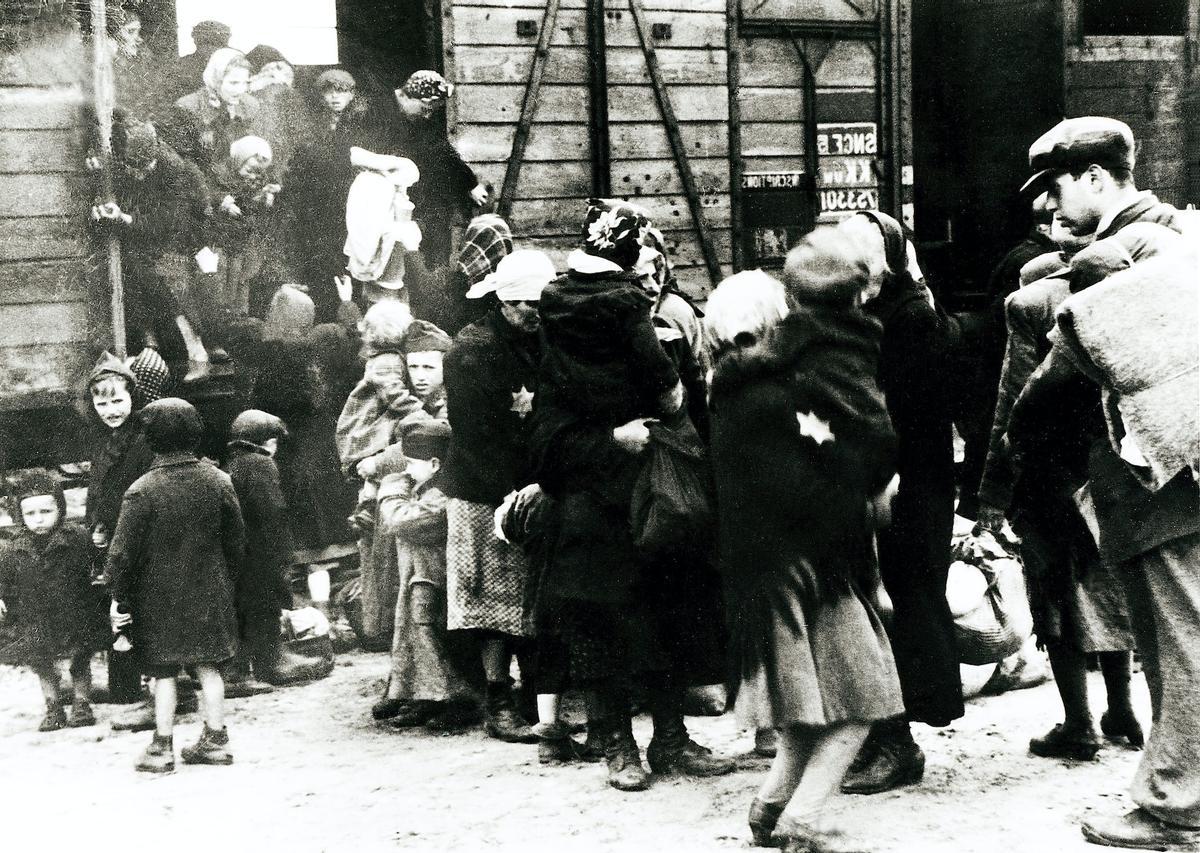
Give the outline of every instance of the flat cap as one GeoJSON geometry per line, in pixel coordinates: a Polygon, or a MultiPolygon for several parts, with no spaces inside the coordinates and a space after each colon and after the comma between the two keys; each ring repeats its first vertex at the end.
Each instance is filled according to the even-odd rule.
{"type": "Polygon", "coordinates": [[[1029,149],[1029,164],[1032,174],[1022,187],[1022,193],[1056,173],[1096,164],[1108,169],[1133,169],[1135,160],[1135,141],[1130,127],[1122,121],[1106,117],[1086,116],[1063,120],[1036,140],[1029,149]]]}

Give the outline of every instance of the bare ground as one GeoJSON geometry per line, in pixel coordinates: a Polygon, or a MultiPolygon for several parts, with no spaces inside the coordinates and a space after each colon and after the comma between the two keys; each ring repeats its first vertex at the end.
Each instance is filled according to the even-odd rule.
{"type": "MultiPolygon", "coordinates": [[[[387,669],[386,655],[343,655],[332,676],[320,682],[226,703],[236,764],[228,768],[186,767],[164,777],[145,777],[131,768],[149,735],[111,732],[107,722],[116,708],[98,705],[99,725],[47,734],[35,732],[42,710],[36,679],[29,673],[0,667],[0,851],[222,851],[312,851],[653,851],[657,853],[750,850],[744,815],[768,765],[765,759],[745,757],[737,774],[710,780],[663,779],[643,794],[622,794],[607,787],[599,765],[543,768],[536,762],[536,747],[490,741],[479,730],[455,736],[381,730],[370,721],[369,709],[387,669]]],[[[944,731],[918,727],[916,734],[929,759],[922,785],[874,797],[840,797],[834,805],[846,826],[880,851],[1093,851],[1079,836],[1078,821],[1092,812],[1113,813],[1129,808],[1126,789],[1140,753],[1108,745],[1095,764],[1076,764],[1033,758],[1026,753],[1028,738],[1047,729],[1062,713],[1052,684],[970,703],[966,717],[944,731]]],[[[748,753],[753,740],[727,716],[688,719],[696,740],[729,753],[748,753]]],[[[195,740],[201,724],[191,714],[176,729],[176,747],[195,740]]],[[[1143,723],[1149,716],[1144,685],[1138,675],[1134,693],[1143,723]]],[[[649,721],[640,719],[635,730],[644,747],[649,735],[649,721]]],[[[1099,678],[1092,684],[1094,707],[1103,693],[1099,678]]]]}

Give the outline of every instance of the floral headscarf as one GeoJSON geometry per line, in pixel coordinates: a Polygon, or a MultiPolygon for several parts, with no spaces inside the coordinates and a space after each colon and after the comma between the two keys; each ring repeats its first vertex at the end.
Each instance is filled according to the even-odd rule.
{"type": "Polygon", "coordinates": [[[453,92],[453,86],[449,83],[437,72],[429,70],[422,70],[413,73],[404,84],[402,91],[405,96],[427,103],[435,103],[447,100],[453,92]]]}
{"type": "Polygon", "coordinates": [[[593,198],[588,201],[588,209],[583,228],[583,253],[615,265],[626,272],[632,270],[637,263],[645,230],[650,225],[645,215],[635,208],[622,202],[593,198]]]}

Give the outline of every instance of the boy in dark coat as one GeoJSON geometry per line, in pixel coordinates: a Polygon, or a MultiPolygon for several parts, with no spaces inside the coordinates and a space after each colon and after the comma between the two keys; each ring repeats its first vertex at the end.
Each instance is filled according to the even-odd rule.
{"type": "Polygon", "coordinates": [[[66,501],[60,484],[46,472],[33,472],[17,485],[14,503],[23,532],[0,552],[0,620],[13,619],[19,632],[16,661],[30,667],[38,676],[46,703],[46,714],[38,728],[45,733],[63,728],[88,726],[95,723],[90,703],[91,683],[90,663],[92,652],[104,647],[108,635],[89,580],[90,549],[87,532],[81,525],[66,521],[66,501]],[[58,661],[68,659],[74,697],[69,723],[60,701],[58,661]]]}
{"type": "Polygon", "coordinates": [[[294,656],[284,649],[280,631],[280,613],[293,607],[292,593],[287,576],[291,553],[291,540],[286,507],[274,458],[279,444],[288,434],[282,419],[259,410],[247,410],[233,420],[224,470],[229,474],[241,508],[246,532],[246,547],[237,577],[236,592],[240,639],[242,644],[241,663],[229,676],[240,679],[241,692],[267,692],[250,677],[249,668],[258,680],[269,684],[284,685],[319,677],[324,674],[316,664],[294,656]]]}
{"type": "Polygon", "coordinates": [[[154,678],[156,732],[136,768],[146,772],[167,772],[174,769],[173,732],[176,698],[176,678],[182,666],[194,667],[202,687],[205,728],[198,742],[181,753],[186,763],[231,764],[223,718],[223,682],[219,667],[233,657],[238,645],[234,600],[235,573],[242,558],[244,529],[239,504],[229,477],[194,455],[203,431],[200,417],[192,405],[175,397],[152,402],[143,412],[147,442],[156,455],[151,470],[132,485],[125,495],[105,570],[114,599],[110,615],[114,628],[131,625],[132,640],[144,673],[154,678]]]}

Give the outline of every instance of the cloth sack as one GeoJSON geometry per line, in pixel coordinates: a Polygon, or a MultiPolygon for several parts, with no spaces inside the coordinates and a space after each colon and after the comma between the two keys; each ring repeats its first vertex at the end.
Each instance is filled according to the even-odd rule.
{"type": "Polygon", "coordinates": [[[656,553],[703,541],[710,537],[714,522],[713,486],[703,445],[692,423],[684,418],[681,423],[671,427],[661,424],[649,424],[650,442],[646,461],[635,483],[631,503],[631,521],[634,544],[645,552],[656,553]]]}
{"type": "Polygon", "coordinates": [[[985,592],[974,607],[954,618],[955,632],[960,663],[974,665],[998,663],[1020,650],[1032,632],[1033,621],[1028,602],[1022,564],[1016,557],[1009,554],[988,533],[972,537],[959,544],[956,556],[977,568],[987,583],[985,592]]]}

